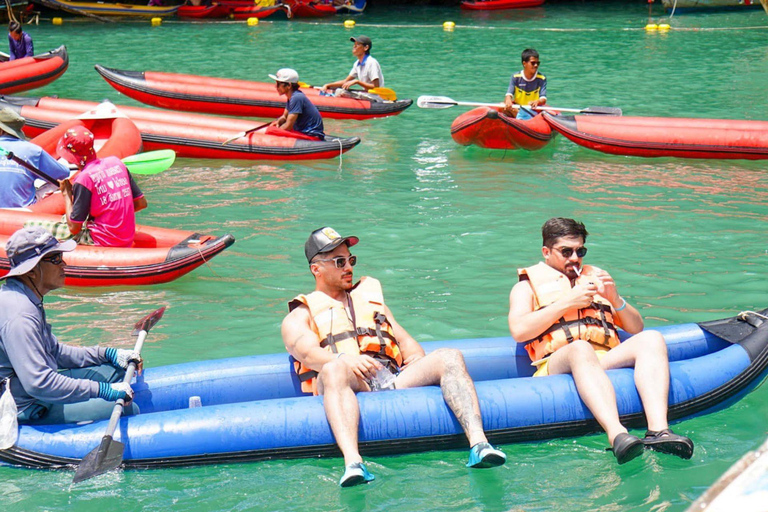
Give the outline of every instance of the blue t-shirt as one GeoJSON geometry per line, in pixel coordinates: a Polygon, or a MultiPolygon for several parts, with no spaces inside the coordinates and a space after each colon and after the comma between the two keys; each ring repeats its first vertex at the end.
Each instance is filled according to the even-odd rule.
{"type": "Polygon", "coordinates": [[[299,114],[297,119],[294,124],[293,129],[304,134],[324,139],[324,128],[322,118],[316,106],[299,90],[293,92],[288,102],[286,107],[288,114],[299,114]]]}
{"type": "Polygon", "coordinates": [[[9,60],[20,59],[26,57],[30,57],[34,55],[34,50],[32,38],[26,32],[22,32],[22,38],[17,42],[10,34],[8,35],[10,52],[9,53],[9,60]]]}
{"type": "MultiPolygon", "coordinates": [[[[34,182],[37,176],[16,162],[0,154],[0,208],[14,208],[25,207],[35,202],[35,189],[34,182]]],[[[35,144],[5,134],[0,137],[0,147],[12,153],[54,179],[66,179],[70,173],[69,169],[61,164],[35,144]]]]}

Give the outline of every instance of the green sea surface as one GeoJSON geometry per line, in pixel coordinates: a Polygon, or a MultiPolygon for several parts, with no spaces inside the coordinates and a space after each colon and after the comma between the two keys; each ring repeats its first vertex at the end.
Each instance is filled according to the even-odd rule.
{"type": "MultiPolygon", "coordinates": [[[[64,288],[45,297],[49,319],[61,341],[79,345],[133,346],[129,328],[144,314],[164,304],[170,308],[146,340],[143,355],[150,366],[283,351],[279,328],[290,298],[313,287],[302,244],[311,230],[326,225],[359,237],[357,274],[379,277],[399,322],[419,341],[507,335],[508,292],[516,281],[516,269],[540,259],[540,226],[551,216],[570,216],[585,222],[590,232],[588,262],[610,270],[622,294],[654,326],[710,320],[768,307],[768,170],[764,161],[651,159],[605,155],[582,148],[561,137],[540,152],[495,151],[456,145],[450,137],[449,124],[466,109],[420,110],[415,105],[399,116],[369,121],[326,120],[326,133],[362,137],[363,143],[339,159],[286,163],[182,159],[161,175],[138,177],[151,206],[137,215],[140,223],[237,237],[235,245],[199,269],[173,283],[139,288],[64,288]]],[[[352,64],[350,35],[369,35],[389,86],[402,98],[439,94],[465,101],[500,102],[524,47],[537,47],[549,83],[549,105],[579,109],[593,105],[621,107],[626,115],[768,120],[768,18],[763,11],[675,15],[671,20],[654,4],[653,21],[671,23],[669,33],[645,32],[649,9],[644,2],[593,2],[552,3],[532,10],[471,13],[445,7],[371,6],[351,30],[343,27],[344,16],[320,21],[262,20],[261,24],[165,22],[158,28],[148,22],[111,24],[72,21],[28,27],[39,53],[66,43],[71,59],[68,72],[43,89],[26,93],[138,105],[112,89],[93,69],[94,64],[129,70],[154,70],[266,81],[280,67],[294,67],[305,82],[319,84],[346,76],[352,64]],[[456,31],[444,32],[442,23],[455,21],[456,31]]],[[[467,470],[467,450],[367,458],[377,481],[357,488],[339,489],[342,459],[311,459],[111,473],[71,488],[72,472],[0,468],[0,508],[5,511],[274,510],[683,511],[734,462],[764,441],[768,426],[768,392],[765,385],[727,409],[674,426],[697,444],[690,461],[651,452],[618,467],[603,435],[504,445],[509,463],[494,470],[467,470]]]]}

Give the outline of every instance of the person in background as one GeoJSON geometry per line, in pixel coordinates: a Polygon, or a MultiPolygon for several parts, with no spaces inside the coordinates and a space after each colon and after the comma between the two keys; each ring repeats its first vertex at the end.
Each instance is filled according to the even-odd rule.
{"type": "MultiPolygon", "coordinates": [[[[110,416],[115,401],[120,398],[130,403],[133,395],[133,389],[122,381],[129,362],[134,361],[141,367],[141,357],[131,350],[99,347],[75,347],[59,343],[46,318],[43,299],[46,294],[63,286],[65,279],[63,253],[74,250],[77,244],[71,240],[61,243],[41,226],[17,230],[7,241],[5,249],[10,262],[10,271],[1,280],[7,279],[0,289],[0,382],[10,378],[10,389],[17,407],[19,423],[66,423],[104,419],[110,416]]],[[[133,404],[125,409],[127,414],[137,414],[138,408],[133,404]]]]}
{"type": "MultiPolygon", "coordinates": [[[[0,112],[0,147],[13,154],[54,179],[66,179],[70,174],[70,170],[60,163],[38,146],[25,140],[22,129],[25,120],[10,108],[2,108],[0,112]]],[[[36,200],[35,180],[39,177],[23,166],[12,160],[0,155],[0,208],[23,208],[33,204],[36,200]]]]}
{"type": "Polygon", "coordinates": [[[19,21],[12,20],[9,24],[9,60],[14,60],[26,57],[32,57],[34,54],[33,42],[31,36],[27,33],[23,31],[19,21]]]}
{"type": "Polygon", "coordinates": [[[370,55],[370,51],[372,47],[372,41],[368,36],[350,37],[350,39],[353,43],[352,53],[358,59],[353,65],[349,74],[345,79],[325,84],[322,88],[323,92],[339,88],[347,90],[356,85],[362,87],[365,91],[384,86],[384,79],[380,65],[377,60],[370,55]]]}
{"type": "Polygon", "coordinates": [[[117,157],[98,158],[94,149],[94,135],[83,126],[76,126],[67,130],[58,143],[57,153],[60,157],[73,164],[81,171],[75,176],[73,184],[68,180],[61,181],[61,188],[65,201],[67,225],[71,234],[78,237],[78,244],[114,247],[129,247],[133,244],[135,233],[135,212],[147,208],[147,201],[123,162],[117,157]],[[83,226],[87,219],[87,227],[83,226]]]}
{"type": "Polygon", "coordinates": [[[299,75],[295,70],[288,68],[279,69],[276,75],[269,75],[276,83],[276,88],[279,95],[285,95],[288,101],[282,116],[269,125],[283,130],[294,131],[322,140],[325,138],[323,120],[317,108],[299,88],[299,75]]]}
{"type": "Polygon", "coordinates": [[[533,108],[546,105],[547,80],[539,71],[540,61],[538,52],[534,49],[525,49],[521,56],[523,68],[520,72],[513,75],[510,80],[510,84],[504,100],[504,111],[522,120],[533,118],[533,115],[529,109],[519,108],[523,106],[533,108]]]}
{"type": "Polygon", "coordinates": [[[620,465],[642,454],[644,447],[688,459],[692,457],[694,446],[690,439],[673,433],[669,428],[667,420],[669,381],[669,364],[665,340],[658,331],[645,330],[641,314],[621,296],[611,275],[604,270],[582,263],[587,251],[585,244],[588,233],[583,223],[567,218],[551,218],[542,227],[544,262],[518,270],[519,280],[510,293],[509,328],[514,339],[523,343],[534,365],[539,367],[533,377],[571,373],[580,397],[606,432],[614,455],[620,465]],[[620,421],[614,388],[605,370],[633,367],[635,383],[643,405],[648,424],[648,431],[642,440],[628,433],[620,421]],[[617,327],[623,329],[632,336],[620,343],[617,327]]]}
{"type": "Polygon", "coordinates": [[[363,277],[356,285],[353,280],[353,268],[358,260],[348,250],[360,240],[353,236],[342,237],[329,226],[312,231],[305,245],[305,254],[316,283],[315,291],[306,295],[300,295],[288,303],[290,312],[282,322],[282,337],[287,350],[296,361],[295,369],[303,391],[323,396],[326,415],[337,443],[344,457],[345,469],[339,485],[346,487],[371,481],[375,478],[368,471],[358,450],[358,426],[360,413],[356,393],[437,385],[441,387],[444,399],[456,417],[471,445],[468,467],[490,467],[504,464],[507,456],[489,444],[484,432],[476,391],[459,350],[442,348],[427,355],[423,349],[394,318],[390,309],[385,305],[380,283],[371,277],[363,277]]]}

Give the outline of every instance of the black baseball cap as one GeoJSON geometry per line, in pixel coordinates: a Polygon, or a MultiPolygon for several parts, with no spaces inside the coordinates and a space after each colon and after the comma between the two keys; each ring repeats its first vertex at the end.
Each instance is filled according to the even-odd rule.
{"type": "Polygon", "coordinates": [[[343,243],[346,243],[349,248],[359,243],[359,238],[355,236],[342,237],[332,227],[324,227],[316,230],[311,233],[305,244],[305,255],[309,263],[316,255],[332,251],[343,243]]]}
{"type": "Polygon", "coordinates": [[[368,46],[369,50],[372,48],[372,42],[370,38],[366,36],[360,36],[358,37],[350,37],[350,41],[359,43],[365,46],[368,46]]]}

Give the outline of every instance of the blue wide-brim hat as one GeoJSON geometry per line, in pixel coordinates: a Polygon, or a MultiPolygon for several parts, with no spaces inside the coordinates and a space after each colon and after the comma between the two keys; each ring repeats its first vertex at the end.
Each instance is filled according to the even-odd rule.
{"type": "Polygon", "coordinates": [[[10,277],[23,275],[32,270],[45,255],[55,252],[69,252],[74,250],[78,244],[73,240],[60,242],[49,232],[41,227],[22,228],[13,233],[6,243],[5,249],[11,265],[10,271],[4,276],[0,280],[10,277]]]}

